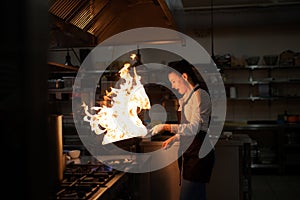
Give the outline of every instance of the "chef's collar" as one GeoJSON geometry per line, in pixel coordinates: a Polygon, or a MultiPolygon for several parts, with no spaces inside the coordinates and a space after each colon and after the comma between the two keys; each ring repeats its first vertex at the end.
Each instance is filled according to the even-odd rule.
{"type": "Polygon", "coordinates": [[[196,84],[190,92],[184,94],[183,98],[182,96],[183,102],[187,103],[187,102],[194,91],[195,91],[200,88],[200,85],[198,84],[196,84]]]}

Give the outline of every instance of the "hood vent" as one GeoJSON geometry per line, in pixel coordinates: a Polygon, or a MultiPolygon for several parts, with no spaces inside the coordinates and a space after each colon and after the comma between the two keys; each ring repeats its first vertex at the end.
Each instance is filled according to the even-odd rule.
{"type": "Polygon", "coordinates": [[[151,26],[168,28],[172,29],[176,29],[175,23],[169,10],[164,0],[87,0],[83,1],[73,0],[51,0],[49,9],[50,19],[50,46],[54,48],[62,47],[61,48],[89,46],[95,46],[104,40],[113,35],[133,28],[137,28],[151,26]]]}

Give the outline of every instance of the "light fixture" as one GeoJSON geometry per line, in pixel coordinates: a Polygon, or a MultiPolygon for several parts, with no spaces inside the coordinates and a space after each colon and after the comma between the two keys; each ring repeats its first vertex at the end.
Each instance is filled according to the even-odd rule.
{"type": "Polygon", "coordinates": [[[131,57],[131,59],[135,61],[132,65],[132,67],[133,67],[137,68],[135,69],[142,77],[144,76],[142,75],[148,71],[148,67],[147,69],[146,65],[143,64],[141,55],[139,47],[137,47],[137,50],[136,54],[133,54],[129,57],[131,57]]]}
{"type": "Polygon", "coordinates": [[[73,64],[71,62],[71,57],[69,53],[69,49],[67,49],[67,54],[65,58],[66,58],[65,65],[68,66],[73,66],[73,64]]]}
{"type": "Polygon", "coordinates": [[[133,54],[130,56],[132,60],[136,61],[135,62],[132,66],[132,67],[136,67],[140,65],[142,65],[141,58],[141,56],[140,51],[138,46],[137,51],[137,53],[135,54],[133,54]]]}
{"type": "Polygon", "coordinates": [[[135,66],[138,66],[142,64],[141,60],[141,56],[139,48],[137,50],[136,59],[135,57],[136,61],[135,66]]]}

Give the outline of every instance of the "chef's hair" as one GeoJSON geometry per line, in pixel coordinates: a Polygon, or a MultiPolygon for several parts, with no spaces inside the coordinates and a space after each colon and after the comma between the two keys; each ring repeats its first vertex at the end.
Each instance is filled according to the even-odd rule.
{"type": "Polygon", "coordinates": [[[177,73],[182,75],[182,74],[186,73],[188,76],[188,80],[190,84],[194,86],[195,85],[200,83],[200,81],[197,76],[198,73],[194,66],[187,61],[188,60],[183,59],[182,60],[174,61],[168,63],[168,66],[174,69],[177,73]]]}

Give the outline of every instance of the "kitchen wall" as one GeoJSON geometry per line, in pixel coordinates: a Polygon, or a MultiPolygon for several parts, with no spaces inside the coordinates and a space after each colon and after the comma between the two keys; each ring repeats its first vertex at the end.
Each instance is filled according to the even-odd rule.
{"type": "MultiPolygon", "coordinates": [[[[214,32],[214,55],[220,55],[229,54],[239,59],[249,56],[261,56],[260,60],[258,64],[263,64],[262,56],[267,55],[278,55],[286,50],[291,50],[295,52],[300,52],[300,28],[296,26],[279,26],[265,27],[259,26],[257,27],[228,28],[220,29],[216,29],[214,32]]],[[[296,100],[290,101],[228,101],[227,114],[227,120],[272,120],[276,120],[278,114],[283,114],[286,109],[291,114],[300,114],[300,102],[296,100]]],[[[200,31],[192,34],[195,39],[211,54],[211,36],[209,31],[200,31]]],[[[293,74],[294,78],[300,79],[300,68],[297,72],[292,69],[288,69],[283,71],[282,77],[288,78],[293,74]]],[[[298,84],[292,85],[285,87],[285,93],[293,95],[297,89],[298,84]]],[[[241,77],[244,72],[240,71],[241,77]]]]}
{"type": "MultiPolygon", "coordinates": [[[[300,52],[300,28],[295,26],[282,26],[272,26],[242,27],[237,28],[231,27],[214,30],[214,55],[220,55],[229,54],[237,59],[241,59],[250,56],[261,56],[259,64],[262,64],[262,56],[275,54],[278,55],[286,50],[291,50],[295,52],[300,52]]],[[[227,120],[270,120],[276,120],[278,115],[283,113],[286,109],[290,114],[300,114],[300,102],[295,100],[291,101],[252,101],[228,101],[227,108],[227,120]]],[[[209,30],[203,30],[201,31],[195,31],[187,33],[197,41],[211,54],[211,34],[209,30]]],[[[48,60],[60,63],[64,63],[65,61],[66,51],[49,51],[48,60]]],[[[157,62],[164,63],[176,58],[167,58],[161,54],[146,54],[142,58],[146,64],[148,60],[151,60],[151,56],[155,57],[157,62]]],[[[79,48],[75,48],[74,52],[70,51],[71,58],[73,65],[80,66],[79,56],[80,58],[79,48]]],[[[290,94],[294,93],[296,89],[293,87],[285,87],[285,93],[290,94]]],[[[241,76],[246,76],[248,75],[241,71],[239,72],[234,72],[236,77],[241,73],[241,76]]],[[[300,71],[298,74],[294,74],[294,78],[300,77],[300,71]]],[[[286,76],[290,76],[290,72],[286,71],[286,76]]],[[[284,77],[285,73],[280,75],[284,77]]]]}
{"type": "MultiPolygon", "coordinates": [[[[296,26],[290,27],[277,26],[271,27],[253,27],[233,28],[235,27],[214,30],[214,51],[215,55],[220,55],[228,53],[238,58],[246,56],[260,56],[274,54],[279,54],[285,50],[292,50],[296,52],[300,52],[300,28],[296,26]]],[[[191,36],[196,40],[211,54],[211,36],[209,31],[200,31],[198,32],[191,33],[191,36]]]]}
{"type": "MultiPolygon", "coordinates": [[[[215,30],[214,35],[214,51],[215,55],[220,55],[224,54],[229,53],[234,56],[239,58],[247,56],[254,56],[258,55],[260,56],[274,54],[279,54],[285,50],[292,50],[296,52],[300,52],[300,27],[284,27],[266,28],[262,27],[254,28],[231,28],[219,30],[215,30]]],[[[209,31],[197,31],[188,34],[193,38],[201,44],[205,48],[207,52],[211,54],[211,36],[209,31]]],[[[66,49],[60,50],[56,50],[54,49],[49,52],[48,57],[48,61],[54,61],[58,63],[65,63],[65,57],[67,53],[66,49]]],[[[79,49],[83,48],[74,48],[75,53],[70,50],[70,54],[73,65],[80,65],[80,61],[76,56],[80,57],[79,49]]],[[[161,56],[162,63],[165,63],[165,58],[161,56]]],[[[92,47],[88,47],[85,49],[92,49],[92,47]]]]}

